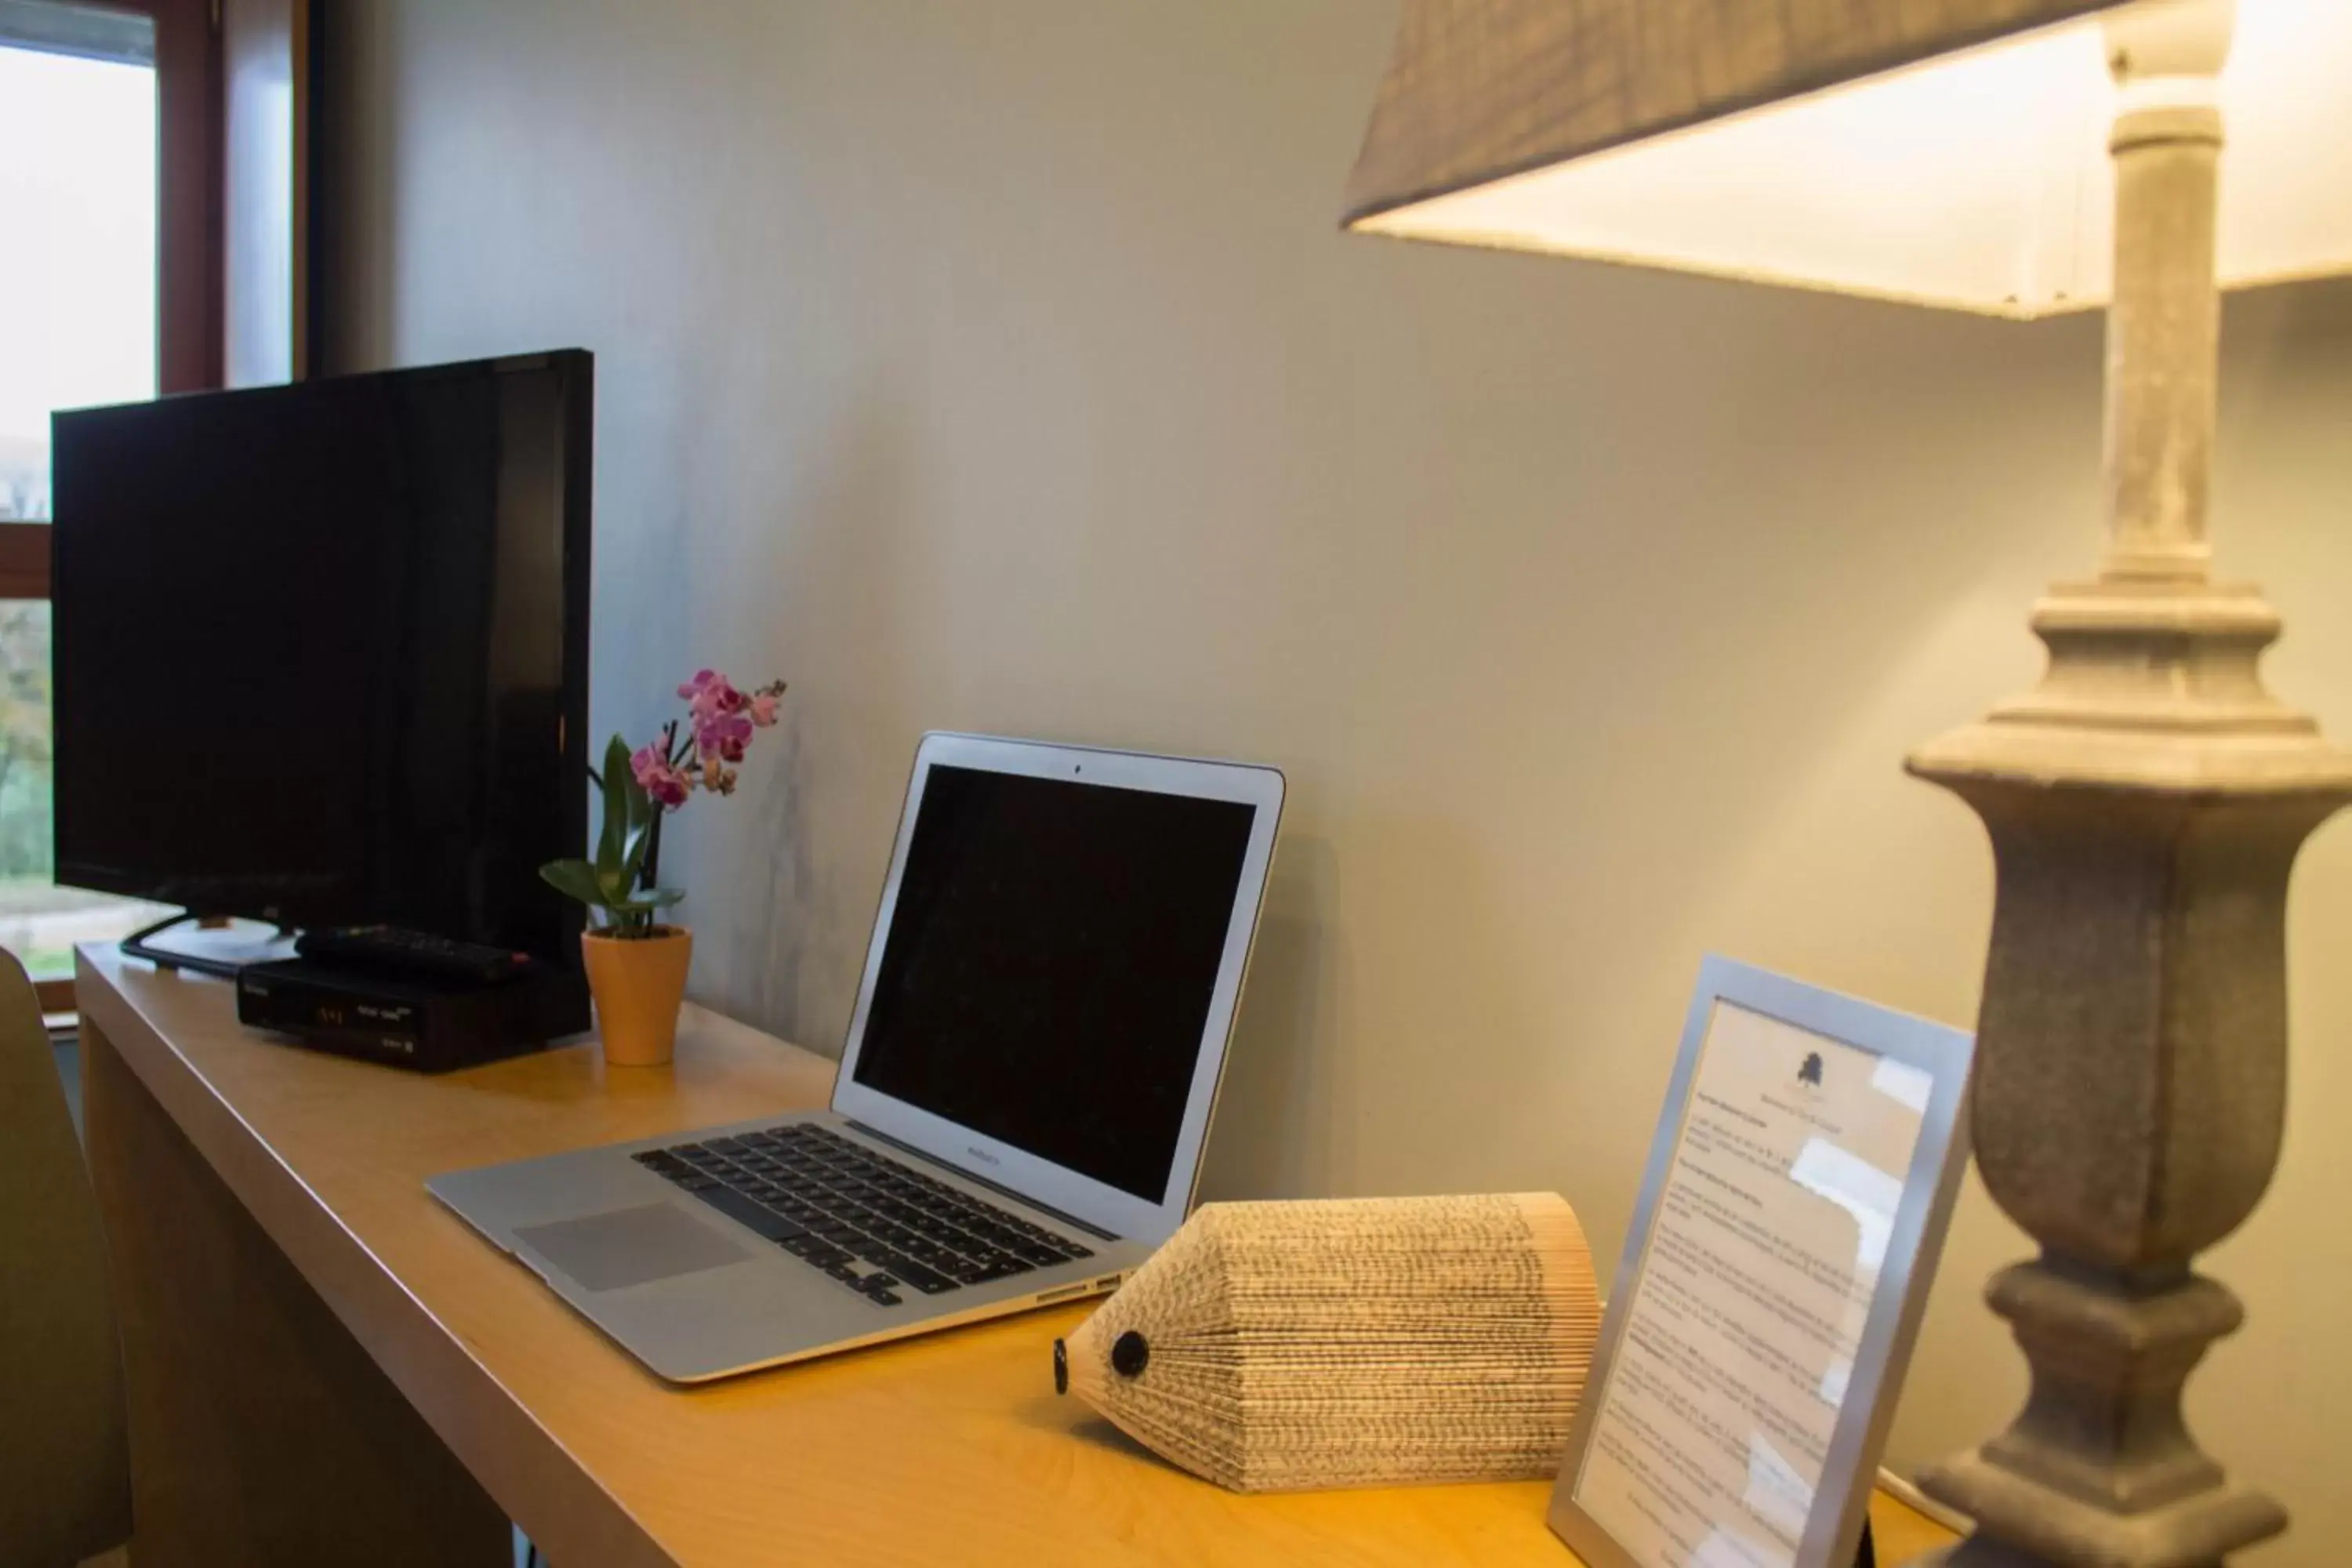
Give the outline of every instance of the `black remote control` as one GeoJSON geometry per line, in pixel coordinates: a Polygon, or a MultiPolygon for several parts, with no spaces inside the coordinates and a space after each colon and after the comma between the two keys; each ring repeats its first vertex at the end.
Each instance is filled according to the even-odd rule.
{"type": "Polygon", "coordinates": [[[528,955],[488,946],[383,925],[371,925],[309,930],[297,939],[295,949],[299,957],[387,973],[434,976],[493,984],[520,975],[531,963],[528,955]]]}

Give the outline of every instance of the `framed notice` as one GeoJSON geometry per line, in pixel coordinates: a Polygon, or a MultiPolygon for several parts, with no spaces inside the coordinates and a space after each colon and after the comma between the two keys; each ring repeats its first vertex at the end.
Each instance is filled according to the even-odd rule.
{"type": "Polygon", "coordinates": [[[1703,967],[1583,1400],[1576,1415],[1549,1517],[1554,1530],[1593,1568],[1851,1568],[1880,1450],[1966,1160],[1961,1116],[1973,1042],[1969,1035],[1713,957],[1703,967]]]}

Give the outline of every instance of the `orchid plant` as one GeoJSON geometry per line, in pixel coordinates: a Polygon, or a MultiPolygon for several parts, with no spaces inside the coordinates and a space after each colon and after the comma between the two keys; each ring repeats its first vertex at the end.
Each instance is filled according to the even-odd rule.
{"type": "Polygon", "coordinates": [[[746,693],[723,675],[706,668],[677,689],[688,712],[666,723],[656,740],[632,752],[621,734],[611,738],[602,768],[589,773],[601,793],[603,822],[593,859],[558,859],[540,868],[543,880],[601,914],[607,936],[643,941],[665,932],[656,916],[685,898],[682,890],[656,887],[661,822],[666,815],[683,806],[695,791],[731,795],[755,731],[776,724],[785,684],[782,679],[746,693]]]}

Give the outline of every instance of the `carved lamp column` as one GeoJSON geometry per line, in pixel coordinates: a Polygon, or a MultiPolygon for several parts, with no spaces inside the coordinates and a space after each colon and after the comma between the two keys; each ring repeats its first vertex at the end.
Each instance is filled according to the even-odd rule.
{"type": "Polygon", "coordinates": [[[2352,795],[2352,759],[2263,690],[2256,664],[2281,625],[2257,592],[2211,581],[2207,521],[2221,287],[2352,270],[2352,190],[2333,151],[2352,145],[2352,3],[2342,0],[1411,0],[1348,197],[1349,226],[1406,237],[1552,252],[2030,318],[2108,303],[2107,548],[2096,580],[2052,591],[2032,616],[2050,659],[2042,686],[1912,757],[1911,771],[1958,793],[1986,821],[1999,866],[1995,923],[1983,994],[1973,1118],[1977,1157],[1993,1197],[2043,1248],[1989,1288],[2033,1368],[2030,1404],[2007,1431],[1922,1481],[1979,1522],[1954,1564],[2198,1568],[2285,1527],[2277,1504],[2227,1481],[2182,1426],[2180,1389],[2210,1342],[2239,1326],[2237,1300],[2190,1263],[2250,1215],[2277,1163],[2285,1103],[2284,904],[2290,868],[2304,837],[2352,795]]]}
{"type": "Polygon", "coordinates": [[[1986,820],[1999,865],[1997,908],[1982,1005],[1973,1116],[1978,1164],[1995,1199],[2045,1250],[1994,1279],[1988,1300],[2012,1325],[2034,1372],[2031,1402],[2007,1433],[1922,1479],[1927,1489],[1979,1521],[1956,1563],[2206,1564],[2284,1529],[2285,1514],[2267,1497],[2229,1485],[2182,1426],[2180,1386],[2210,1342],[2240,1325],[2238,1300],[2189,1264],[2251,1214],[2278,1160],[2285,1102],[2284,907],[2290,868],[2304,837],[2352,795],[2352,759],[2264,692],[2255,666],[2279,619],[2256,592],[2210,582],[2205,519],[2218,349],[2214,230],[2222,123],[2214,87],[2229,41],[2226,6],[2110,22],[2111,58],[2124,90],[2114,134],[2117,199],[2116,268],[2109,329],[2108,547],[2098,581],[2053,591],[2032,619],[2051,655],[2042,688],[1914,754],[1911,769],[1959,793],[1986,820]]]}

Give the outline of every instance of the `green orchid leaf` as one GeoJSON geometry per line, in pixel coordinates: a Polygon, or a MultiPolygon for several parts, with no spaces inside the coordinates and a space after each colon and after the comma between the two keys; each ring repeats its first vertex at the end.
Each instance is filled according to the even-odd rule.
{"type": "Polygon", "coordinates": [[[625,784],[629,810],[628,823],[633,826],[650,822],[656,814],[658,809],[645,788],[637,782],[633,764],[627,773],[625,784]]]}
{"type": "Polygon", "coordinates": [[[653,837],[651,823],[632,824],[628,834],[624,854],[623,869],[626,886],[633,889],[638,884],[653,837]]]}
{"type": "Polygon", "coordinates": [[[608,903],[594,868],[583,860],[567,859],[549,863],[539,868],[541,879],[561,892],[593,907],[604,907],[608,903]]]}
{"type": "Polygon", "coordinates": [[[625,907],[633,901],[632,879],[623,867],[608,868],[600,866],[596,869],[595,876],[605,905],[614,908],[625,907]]]}
{"type": "Polygon", "coordinates": [[[637,782],[632,770],[625,782],[625,791],[627,797],[627,826],[632,831],[648,827],[660,814],[660,809],[642,784],[637,782]]]}
{"type": "Polygon", "coordinates": [[[628,888],[635,889],[644,880],[643,868],[653,856],[664,807],[635,780],[633,768],[625,786],[628,799],[628,823],[623,848],[622,861],[628,888]]]}
{"type": "Polygon", "coordinates": [[[615,911],[639,915],[649,915],[657,910],[676,905],[685,898],[684,890],[658,889],[646,891],[625,899],[614,900],[608,907],[615,911]]]}
{"type": "Polygon", "coordinates": [[[603,819],[595,862],[600,875],[616,872],[622,864],[631,809],[627,790],[635,782],[626,741],[616,732],[609,742],[604,759],[603,794],[603,819]]]}

